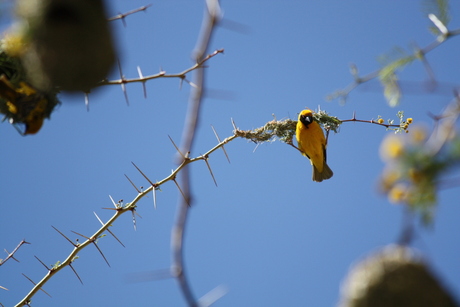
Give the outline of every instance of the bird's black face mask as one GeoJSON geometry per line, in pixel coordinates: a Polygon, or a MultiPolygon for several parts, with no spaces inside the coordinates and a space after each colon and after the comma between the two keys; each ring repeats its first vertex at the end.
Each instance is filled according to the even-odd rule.
{"type": "Polygon", "coordinates": [[[308,128],[309,125],[313,122],[313,118],[312,115],[308,115],[306,116],[302,116],[300,117],[300,121],[303,123],[306,128],[308,128]]]}

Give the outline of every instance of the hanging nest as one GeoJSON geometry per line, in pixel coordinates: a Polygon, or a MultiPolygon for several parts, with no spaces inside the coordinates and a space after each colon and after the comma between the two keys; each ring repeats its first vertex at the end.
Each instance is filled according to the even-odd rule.
{"type": "Polygon", "coordinates": [[[459,305],[429,269],[425,261],[410,248],[402,246],[390,245],[361,261],[352,268],[341,288],[342,297],[338,307],[431,307],[435,306],[450,307],[458,307],[459,305]]]}
{"type": "Polygon", "coordinates": [[[0,42],[0,113],[4,114],[3,121],[7,120],[16,127],[21,134],[34,134],[38,132],[42,126],[45,118],[49,118],[56,105],[60,103],[57,97],[58,92],[56,89],[48,91],[41,91],[32,86],[27,77],[24,69],[19,58],[9,54],[8,51],[11,47],[7,37],[0,42]],[[20,128],[21,124],[26,128],[20,128]]]}
{"type": "Polygon", "coordinates": [[[18,35],[22,37],[26,47],[20,57],[33,86],[43,91],[47,91],[54,88],[67,91],[79,91],[88,92],[106,77],[112,68],[116,58],[111,31],[106,18],[104,0],[18,0],[16,9],[19,19],[17,27],[18,35]]]}

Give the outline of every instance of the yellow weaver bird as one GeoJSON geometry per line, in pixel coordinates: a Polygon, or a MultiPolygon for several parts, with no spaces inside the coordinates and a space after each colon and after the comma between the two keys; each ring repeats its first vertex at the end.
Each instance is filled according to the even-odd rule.
{"type": "Polygon", "coordinates": [[[296,137],[299,148],[303,155],[310,159],[310,161],[313,167],[313,172],[312,181],[321,182],[332,177],[333,173],[326,162],[326,140],[321,126],[314,120],[312,111],[307,109],[301,111],[299,115],[296,127],[296,137]]]}

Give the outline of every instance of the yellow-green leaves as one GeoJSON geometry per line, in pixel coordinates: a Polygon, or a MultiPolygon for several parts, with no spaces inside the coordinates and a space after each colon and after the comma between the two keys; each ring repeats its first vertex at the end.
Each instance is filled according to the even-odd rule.
{"type": "Polygon", "coordinates": [[[399,47],[395,47],[392,51],[379,57],[379,61],[384,65],[380,70],[378,74],[379,79],[381,83],[384,88],[384,95],[388,103],[392,108],[398,105],[402,96],[400,85],[399,87],[397,72],[405,67],[409,64],[413,62],[417,58],[415,54],[409,54],[403,49],[399,47]]]}
{"type": "MultiPolygon", "coordinates": [[[[448,186],[450,181],[446,175],[449,170],[460,163],[460,139],[457,135],[442,143],[442,147],[435,151],[432,147],[433,138],[437,138],[438,133],[434,132],[429,138],[427,131],[421,127],[414,127],[408,135],[388,135],[383,141],[381,145],[380,152],[382,159],[386,164],[385,168],[381,176],[380,185],[381,190],[387,195],[390,202],[396,204],[405,204],[416,213],[420,214],[421,219],[425,224],[429,224],[433,218],[439,191],[444,185],[448,186]]],[[[406,119],[408,123],[413,120],[406,119]]]]}

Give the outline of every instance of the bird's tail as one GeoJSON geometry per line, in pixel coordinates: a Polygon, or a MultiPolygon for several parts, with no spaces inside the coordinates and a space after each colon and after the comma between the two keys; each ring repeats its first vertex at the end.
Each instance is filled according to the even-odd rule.
{"type": "Polygon", "coordinates": [[[316,182],[322,182],[322,181],[330,178],[333,176],[333,172],[327,164],[328,163],[324,162],[323,167],[323,171],[321,172],[319,172],[317,168],[313,165],[313,175],[312,180],[316,182]]]}

